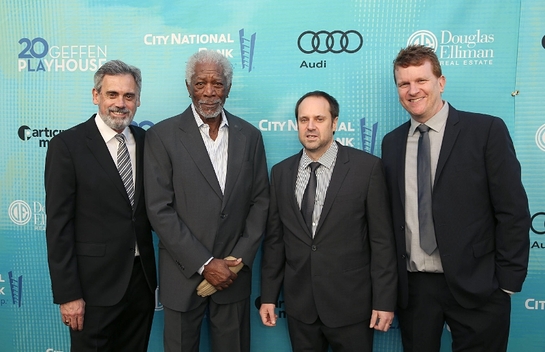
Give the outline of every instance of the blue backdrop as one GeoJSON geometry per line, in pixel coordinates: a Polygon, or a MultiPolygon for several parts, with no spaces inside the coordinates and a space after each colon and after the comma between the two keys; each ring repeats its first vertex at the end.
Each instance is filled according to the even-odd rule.
{"type": "MultiPolygon", "coordinates": [[[[409,118],[398,102],[390,65],[400,48],[414,42],[434,47],[442,63],[447,82],[444,98],[458,109],[476,111],[503,117],[510,130],[522,167],[532,215],[530,271],[522,292],[514,295],[509,351],[545,351],[545,295],[542,282],[545,278],[545,190],[541,183],[545,165],[545,120],[543,116],[545,96],[545,3],[541,0],[483,0],[479,1],[385,0],[324,1],[256,0],[252,2],[229,0],[212,4],[152,0],[114,1],[4,0],[0,8],[0,94],[1,100],[0,165],[0,344],[5,351],[69,351],[68,329],[61,323],[57,305],[53,305],[46,259],[43,172],[47,144],[54,135],[90,117],[97,109],[91,98],[93,73],[107,60],[120,59],[141,68],[143,75],[142,103],[134,122],[146,128],[185,109],[190,103],[184,82],[186,58],[199,49],[220,50],[234,65],[234,80],[226,108],[257,126],[263,133],[269,167],[300,150],[293,113],[295,101],[309,90],[323,89],[338,98],[341,108],[336,140],[380,156],[380,141],[385,134],[409,118]]],[[[260,321],[257,308],[252,309],[252,351],[290,351],[283,302],[279,301],[280,318],[277,328],[265,328],[260,321]]],[[[375,334],[375,351],[402,351],[396,322],[388,333],[375,334]]],[[[162,305],[158,302],[149,351],[162,351],[162,305]]],[[[252,303],[259,299],[259,254],[254,269],[252,303]]],[[[450,351],[450,335],[445,328],[443,351],[450,351]]],[[[203,351],[209,350],[206,325],[203,336],[203,351]]]]}

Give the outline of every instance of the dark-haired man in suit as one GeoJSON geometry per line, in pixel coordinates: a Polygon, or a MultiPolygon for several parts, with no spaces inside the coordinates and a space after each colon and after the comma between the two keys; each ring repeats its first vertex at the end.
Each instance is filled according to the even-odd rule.
{"type": "Polygon", "coordinates": [[[93,101],[98,107],[98,112],[87,121],[61,133],[50,141],[46,159],[45,176],[47,223],[46,231],[48,255],[54,302],[59,304],[63,323],[70,327],[71,351],[147,351],[154,310],[154,292],[156,288],[156,270],[151,229],[146,213],[143,186],[143,166],[144,130],[130,124],[140,103],[141,74],[139,69],[114,59],[101,66],[94,76],[93,101]]]}
{"type": "Polygon", "coordinates": [[[520,291],[527,272],[530,222],[527,197],[521,181],[521,170],[507,127],[501,119],[487,115],[458,111],[440,97],[447,83],[433,49],[419,45],[413,45],[401,50],[394,62],[394,78],[401,104],[412,118],[385,136],[382,146],[382,153],[391,200],[398,255],[400,288],[399,318],[405,351],[436,352],[440,350],[441,336],[445,322],[449,325],[453,340],[452,351],[505,351],[507,347],[511,305],[510,294],[520,291]]]}
{"type": "Polygon", "coordinates": [[[339,105],[336,99],[321,90],[303,95],[296,104],[295,111],[302,151],[274,166],[271,175],[271,201],[266,235],[263,243],[261,301],[260,315],[265,326],[276,325],[275,305],[283,285],[290,339],[294,351],[327,351],[329,345],[335,351],[348,351],[359,352],[372,350],[374,329],[387,332],[393,320],[397,293],[397,279],[394,241],[387,192],[381,159],[365,152],[344,146],[334,141],[333,137],[338,121],[339,105]]]}

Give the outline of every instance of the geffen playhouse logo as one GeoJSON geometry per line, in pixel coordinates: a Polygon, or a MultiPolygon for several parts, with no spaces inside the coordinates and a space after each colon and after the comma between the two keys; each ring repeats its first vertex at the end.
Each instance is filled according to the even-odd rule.
{"type": "Polygon", "coordinates": [[[18,42],[20,45],[20,51],[18,55],[18,71],[30,73],[47,72],[82,72],[89,71],[94,72],[107,61],[107,45],[101,45],[76,44],[66,45],[60,45],[52,44],[42,37],[29,38],[23,37],[18,42]]]}

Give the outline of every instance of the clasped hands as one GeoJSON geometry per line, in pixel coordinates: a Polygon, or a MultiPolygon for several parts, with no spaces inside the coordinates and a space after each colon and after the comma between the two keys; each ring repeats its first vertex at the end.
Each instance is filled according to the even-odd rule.
{"type": "Polygon", "coordinates": [[[213,259],[205,266],[202,274],[205,278],[197,287],[197,294],[202,297],[208,296],[219,290],[220,291],[229,287],[237,277],[237,274],[244,265],[241,258],[237,258],[229,256],[224,259],[213,259]]]}

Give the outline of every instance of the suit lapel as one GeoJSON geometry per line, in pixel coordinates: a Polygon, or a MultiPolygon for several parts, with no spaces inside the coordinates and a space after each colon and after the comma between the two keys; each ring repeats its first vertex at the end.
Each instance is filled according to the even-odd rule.
{"type": "Polygon", "coordinates": [[[226,205],[235,186],[243,163],[243,159],[246,154],[245,152],[246,144],[246,137],[242,131],[242,127],[238,122],[237,118],[225,111],[229,123],[228,158],[226,180],[223,203],[222,208],[226,205]]]}
{"type": "Polygon", "coordinates": [[[458,113],[456,109],[449,105],[449,112],[446,124],[442,143],[437,166],[434,184],[436,184],[445,165],[451,153],[460,130],[458,113]]]}
{"type": "MultiPolygon", "coordinates": [[[[288,205],[291,209],[291,213],[295,215],[296,220],[301,228],[305,231],[306,236],[299,237],[307,243],[311,242],[312,235],[305,222],[303,217],[295,194],[297,177],[298,173],[300,160],[302,156],[302,150],[292,158],[291,161],[287,166],[285,178],[287,181],[283,190],[284,194],[288,195],[288,199],[289,205],[288,205]]],[[[285,175],[281,175],[282,180],[285,175]]],[[[299,231],[295,234],[298,235],[299,231]]]]}
{"type": "Polygon", "coordinates": [[[400,141],[396,145],[396,167],[400,172],[399,177],[397,177],[398,186],[401,204],[405,209],[405,162],[406,150],[409,128],[410,130],[410,120],[401,126],[404,126],[398,130],[400,135],[395,137],[394,140],[400,141]]]}
{"type": "Polygon", "coordinates": [[[140,200],[143,193],[143,162],[144,140],[144,133],[140,130],[137,129],[132,126],[129,126],[134,137],[136,142],[136,169],[135,186],[135,190],[134,209],[136,209],[137,205],[140,200]]]}
{"type": "Polygon", "coordinates": [[[326,195],[324,203],[318,224],[316,229],[315,238],[319,235],[319,231],[333,204],[338,193],[342,186],[346,176],[350,168],[350,162],[348,154],[344,146],[338,143],[338,153],[337,158],[331,178],[329,185],[327,189],[326,195]]]}
{"type": "Polygon", "coordinates": [[[86,143],[95,158],[112,181],[115,186],[127,201],[130,204],[126,190],[114,162],[103,138],[102,137],[94,120],[95,116],[94,114],[85,124],[86,132],[86,143]]]}
{"type": "Polygon", "coordinates": [[[198,127],[195,121],[191,107],[187,109],[181,114],[179,127],[180,131],[179,138],[180,142],[184,147],[205,179],[210,185],[219,198],[224,198],[218,181],[215,172],[198,127]]]}

